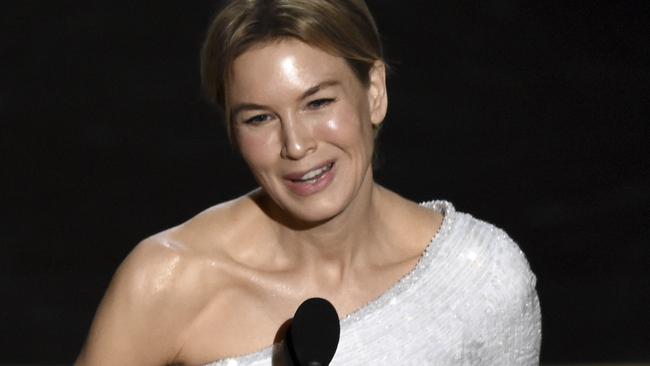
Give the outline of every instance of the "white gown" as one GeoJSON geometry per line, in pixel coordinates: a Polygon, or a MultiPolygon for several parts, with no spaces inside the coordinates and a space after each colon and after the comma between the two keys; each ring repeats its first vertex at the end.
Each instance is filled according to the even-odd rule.
{"type": "MultiPolygon", "coordinates": [[[[431,201],[421,205],[443,213],[444,217],[440,230],[428,245],[414,269],[378,298],[340,321],[341,335],[338,347],[330,366],[377,365],[460,365],[501,366],[538,365],[541,339],[540,305],[535,288],[536,280],[523,253],[504,231],[464,213],[456,212],[451,204],[445,201],[431,201]]],[[[281,365],[279,344],[251,354],[219,360],[208,364],[210,366],[258,366],[281,365]]]]}

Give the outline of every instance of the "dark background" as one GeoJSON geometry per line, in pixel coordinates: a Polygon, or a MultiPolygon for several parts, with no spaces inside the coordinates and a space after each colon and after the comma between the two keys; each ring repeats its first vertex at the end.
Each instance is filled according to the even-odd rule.
{"type": "MultiPolygon", "coordinates": [[[[448,199],[461,210],[505,228],[520,245],[537,274],[543,316],[543,362],[622,361],[650,361],[649,231],[650,191],[648,131],[650,71],[649,2],[488,0],[484,1],[369,1],[385,40],[388,61],[392,64],[389,116],[382,132],[380,146],[383,163],[377,174],[377,181],[413,200],[448,199]]],[[[201,98],[198,71],[198,54],[205,28],[216,7],[213,1],[167,2],[132,1],[46,1],[22,0],[3,5],[0,41],[0,154],[2,174],[0,241],[0,362],[71,363],[81,346],[95,309],[117,265],[141,238],[179,223],[208,206],[241,195],[256,186],[241,161],[230,149],[218,113],[201,98]]]]}

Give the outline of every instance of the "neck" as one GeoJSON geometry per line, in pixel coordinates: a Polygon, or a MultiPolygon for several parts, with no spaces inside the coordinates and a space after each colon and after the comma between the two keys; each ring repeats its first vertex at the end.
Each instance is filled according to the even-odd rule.
{"type": "Polygon", "coordinates": [[[296,267],[333,285],[342,282],[351,267],[362,265],[371,257],[368,253],[373,250],[372,246],[380,241],[382,229],[387,228],[382,219],[380,206],[384,202],[385,190],[374,183],[371,176],[361,187],[356,197],[344,210],[334,217],[314,225],[285,225],[278,223],[275,230],[280,249],[296,267]]]}

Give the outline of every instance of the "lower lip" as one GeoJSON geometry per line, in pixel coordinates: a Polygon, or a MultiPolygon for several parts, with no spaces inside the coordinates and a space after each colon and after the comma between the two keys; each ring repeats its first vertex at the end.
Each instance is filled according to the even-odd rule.
{"type": "Polygon", "coordinates": [[[291,191],[297,195],[302,196],[309,196],[317,193],[325,189],[334,179],[335,173],[336,164],[334,164],[331,169],[322,175],[317,181],[313,183],[301,182],[297,182],[290,180],[285,180],[287,186],[291,191]]]}

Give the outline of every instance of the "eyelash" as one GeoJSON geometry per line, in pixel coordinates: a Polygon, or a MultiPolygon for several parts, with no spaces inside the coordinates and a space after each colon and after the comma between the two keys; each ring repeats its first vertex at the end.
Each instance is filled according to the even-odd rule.
{"type": "Polygon", "coordinates": [[[307,105],[309,109],[318,109],[326,106],[331,104],[336,101],[336,98],[320,98],[322,99],[317,99],[310,102],[307,105]]]}
{"type": "Polygon", "coordinates": [[[250,124],[254,125],[256,124],[260,124],[267,121],[270,117],[270,115],[268,114],[261,114],[252,117],[244,121],[245,124],[250,124]]]}

